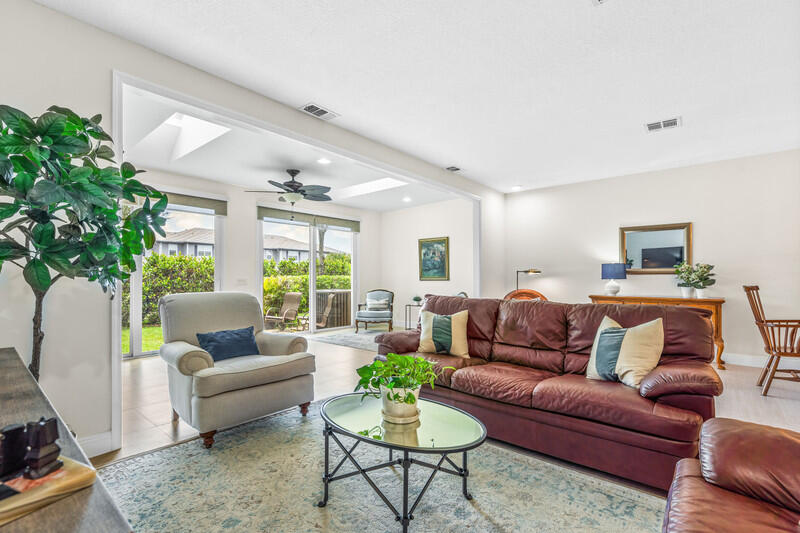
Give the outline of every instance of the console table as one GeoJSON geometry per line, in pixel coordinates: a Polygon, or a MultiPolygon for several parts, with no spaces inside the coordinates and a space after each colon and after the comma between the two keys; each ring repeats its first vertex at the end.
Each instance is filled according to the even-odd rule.
{"type": "MultiPolygon", "coordinates": [[[[65,532],[131,532],[131,528],[98,476],[92,486],[83,489],[1,527],[2,533],[65,532]]],[[[18,355],[14,348],[0,348],[0,426],[37,420],[42,416],[49,418],[54,416],[58,418],[59,434],[58,443],[61,447],[63,455],[87,465],[91,464],[18,355]]]]}
{"type": "Polygon", "coordinates": [[[725,298],[692,298],[670,297],[626,296],[590,295],[589,297],[593,303],[630,304],[686,306],[710,310],[712,314],[711,318],[714,332],[714,342],[716,346],[716,363],[718,369],[725,370],[722,354],[724,349],[724,341],[722,337],[722,306],[725,302],[725,298]]]}

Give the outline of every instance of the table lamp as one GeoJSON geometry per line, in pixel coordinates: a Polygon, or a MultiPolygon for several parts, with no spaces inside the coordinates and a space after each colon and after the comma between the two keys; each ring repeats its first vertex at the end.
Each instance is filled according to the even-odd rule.
{"type": "Polygon", "coordinates": [[[605,295],[616,295],[620,290],[620,285],[614,280],[621,279],[626,279],[626,264],[624,263],[601,264],[601,279],[605,280],[609,280],[605,287],[605,295]]]}

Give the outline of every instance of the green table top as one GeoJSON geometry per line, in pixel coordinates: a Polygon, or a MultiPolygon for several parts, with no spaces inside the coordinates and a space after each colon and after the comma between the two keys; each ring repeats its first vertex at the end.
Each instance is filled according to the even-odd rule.
{"type": "Polygon", "coordinates": [[[421,414],[418,421],[408,424],[394,424],[382,420],[382,399],[367,396],[364,400],[359,392],[335,397],[326,401],[321,408],[322,417],[335,429],[355,438],[371,442],[381,446],[423,453],[438,453],[464,451],[477,447],[486,439],[486,430],[483,424],[473,416],[459,409],[432,400],[420,399],[417,404],[421,414]],[[370,432],[369,437],[358,433],[365,430],[370,432]],[[378,435],[381,439],[374,439],[372,435],[378,435]]]}

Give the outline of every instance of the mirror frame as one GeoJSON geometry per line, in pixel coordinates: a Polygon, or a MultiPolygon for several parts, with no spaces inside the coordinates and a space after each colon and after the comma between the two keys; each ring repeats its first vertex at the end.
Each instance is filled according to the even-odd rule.
{"type": "MultiPolygon", "coordinates": [[[[692,222],[684,223],[662,224],[656,225],[634,226],[620,227],[619,232],[620,252],[620,263],[626,263],[626,232],[631,231],[648,231],[671,230],[681,229],[685,231],[686,253],[686,261],[692,264],[693,260],[692,249],[692,222]]],[[[674,274],[674,268],[657,268],[651,269],[631,268],[626,271],[629,274],[641,275],[642,274],[674,274]]]]}

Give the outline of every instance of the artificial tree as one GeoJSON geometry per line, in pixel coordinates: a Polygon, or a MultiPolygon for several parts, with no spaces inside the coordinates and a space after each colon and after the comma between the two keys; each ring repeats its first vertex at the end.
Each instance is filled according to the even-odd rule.
{"type": "Polygon", "coordinates": [[[166,195],[134,178],[140,171],[128,162],[115,166],[111,137],[100,126],[101,114],[85,119],[65,107],[51,106],[44,114],[33,118],[12,106],[0,105],[0,200],[9,197],[11,201],[0,202],[0,269],[9,264],[20,268],[35,297],[32,356],[29,370],[38,381],[43,338],[42,319],[45,296],[54,283],[63,278],[85,278],[96,283],[113,297],[118,280],[125,280],[135,268],[134,256],[153,246],[156,232],[163,236],[164,212],[167,206],[166,195]],[[139,207],[122,209],[124,200],[139,207]]]}

